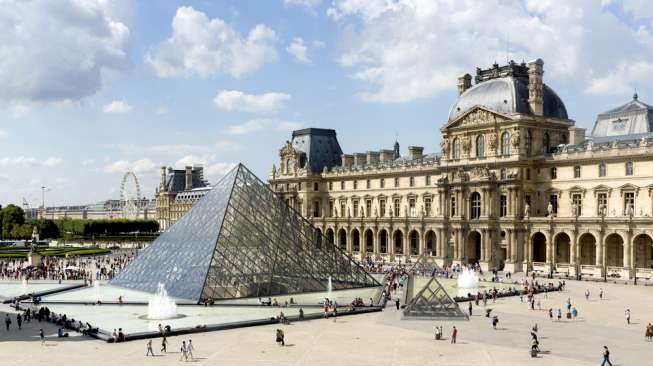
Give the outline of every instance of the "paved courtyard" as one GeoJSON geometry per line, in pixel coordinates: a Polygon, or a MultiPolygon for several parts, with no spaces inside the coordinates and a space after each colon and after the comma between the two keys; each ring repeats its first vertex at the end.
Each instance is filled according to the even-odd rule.
{"type": "MultiPolygon", "coordinates": [[[[489,319],[481,315],[482,307],[476,308],[471,321],[400,321],[398,312],[390,306],[383,312],[358,316],[340,317],[335,324],[332,320],[315,320],[283,326],[286,336],[287,347],[278,347],[274,341],[275,326],[255,327],[169,338],[169,353],[159,357],[160,339],[154,339],[156,357],[144,357],[146,340],[111,344],[75,335],[67,339],[56,339],[56,327],[33,321],[18,332],[14,321],[11,332],[0,330],[0,351],[3,356],[2,365],[80,364],[107,365],[178,364],[180,355],[177,351],[183,339],[192,338],[195,349],[196,363],[210,365],[485,365],[600,365],[602,345],[610,346],[614,365],[653,365],[653,342],[645,342],[644,334],[646,324],[653,321],[653,287],[569,281],[566,292],[549,294],[548,299],[539,294],[542,310],[531,310],[516,297],[498,300],[496,304],[487,303],[499,317],[499,329],[493,330],[489,319]],[[580,313],[576,321],[550,322],[546,308],[563,309],[568,297],[580,313]],[[529,330],[534,323],[539,324],[542,354],[536,359],[531,359],[528,353],[530,342],[529,330]],[[436,324],[444,326],[446,340],[434,341],[433,329],[436,324]],[[451,345],[448,338],[453,324],[459,329],[458,344],[451,345]],[[46,346],[41,346],[38,337],[38,326],[44,326],[48,336],[46,346]],[[626,324],[624,314],[626,307],[632,311],[631,325],[626,324]],[[605,301],[597,299],[600,287],[605,290],[605,301]],[[592,294],[587,302],[583,294],[587,288],[592,294]]],[[[5,305],[1,305],[0,312],[12,311],[5,305]]]]}

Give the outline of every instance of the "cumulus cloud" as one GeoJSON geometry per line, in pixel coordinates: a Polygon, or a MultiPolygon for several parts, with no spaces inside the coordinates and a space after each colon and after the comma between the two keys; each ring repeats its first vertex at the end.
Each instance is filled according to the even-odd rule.
{"type": "Polygon", "coordinates": [[[237,164],[229,162],[231,163],[218,162],[218,163],[207,165],[205,168],[205,172],[207,176],[215,180],[220,177],[223,176],[234,168],[237,164]]]}
{"type": "Polygon", "coordinates": [[[115,100],[110,103],[103,106],[103,112],[106,113],[118,113],[118,114],[131,112],[132,108],[129,104],[122,100],[115,100]]]}
{"type": "Polygon", "coordinates": [[[107,173],[124,173],[131,170],[135,173],[139,173],[150,172],[155,169],[156,165],[153,161],[148,158],[145,158],[133,161],[125,160],[119,160],[105,165],[104,170],[107,173]]]}
{"type": "Polygon", "coordinates": [[[219,18],[210,19],[207,15],[190,7],[179,7],[172,21],[172,33],[170,37],[161,43],[145,56],[145,63],[154,71],[156,75],[163,78],[182,77],[197,75],[203,78],[213,77],[222,73],[238,77],[258,70],[266,63],[275,60],[277,55],[275,48],[277,37],[274,31],[263,24],[259,24],[252,28],[246,36],[242,36],[234,29],[219,18]]]}
{"type": "Polygon", "coordinates": [[[296,61],[310,64],[311,62],[307,55],[307,48],[302,38],[297,36],[286,49],[289,54],[293,56],[296,61]]]}
{"type": "Polygon", "coordinates": [[[0,9],[0,92],[0,98],[6,101],[54,102],[64,100],[76,100],[93,94],[102,88],[104,74],[108,72],[124,70],[129,64],[128,49],[130,33],[128,27],[116,18],[112,3],[105,0],[91,0],[85,1],[63,0],[59,1],[37,0],[28,1],[16,0],[4,0],[0,9]]]}
{"type": "Polygon", "coordinates": [[[217,155],[214,154],[210,155],[205,155],[201,156],[195,155],[187,155],[182,157],[176,161],[174,166],[179,168],[187,166],[197,166],[199,165],[204,167],[204,173],[207,178],[214,181],[231,170],[236,164],[232,162],[223,162],[217,161],[217,155]]]}
{"type": "Polygon", "coordinates": [[[17,156],[13,157],[6,157],[0,158],[0,167],[33,167],[37,166],[50,167],[61,165],[63,161],[61,158],[55,157],[49,157],[44,160],[29,156],[17,156]]]}
{"type": "MultiPolygon", "coordinates": [[[[619,72],[621,63],[639,63],[638,70],[645,69],[653,57],[653,38],[649,28],[650,22],[634,28],[599,2],[591,0],[567,1],[557,0],[547,1],[525,0],[513,2],[490,0],[481,2],[437,0],[430,1],[408,0],[387,1],[383,0],[335,0],[326,13],[343,29],[343,50],[337,60],[345,68],[351,70],[351,77],[362,82],[363,88],[358,95],[362,100],[385,103],[401,103],[435,95],[446,90],[455,90],[456,76],[473,70],[476,66],[489,67],[493,62],[506,60],[506,44],[508,39],[511,58],[520,61],[539,57],[544,59],[547,82],[573,80],[583,89],[594,92],[609,91],[604,80],[609,75],[619,72]]],[[[619,84],[619,90],[629,90],[638,72],[623,71],[626,78],[620,81],[613,78],[611,84],[619,84]]]]}
{"type": "Polygon", "coordinates": [[[259,113],[274,112],[285,106],[285,103],[291,99],[290,94],[271,92],[258,95],[248,94],[235,90],[222,90],[214,97],[214,102],[217,107],[222,109],[232,111],[232,110],[259,113]]]}
{"type": "Polygon", "coordinates": [[[295,130],[301,128],[303,124],[296,122],[292,122],[273,119],[252,119],[240,124],[232,125],[227,127],[226,132],[233,135],[242,135],[264,130],[289,131],[295,130]]]}

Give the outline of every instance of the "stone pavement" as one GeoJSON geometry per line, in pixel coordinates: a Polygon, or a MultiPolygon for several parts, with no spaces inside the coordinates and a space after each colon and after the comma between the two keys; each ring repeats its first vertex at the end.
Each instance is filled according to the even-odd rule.
{"type": "MultiPolygon", "coordinates": [[[[516,297],[498,300],[496,304],[487,303],[500,320],[498,330],[493,330],[489,319],[482,315],[483,307],[475,308],[470,321],[442,322],[447,340],[435,341],[433,335],[434,321],[402,321],[394,307],[388,307],[384,312],[365,315],[338,318],[336,323],[331,320],[316,320],[282,326],[286,334],[287,347],[278,347],[274,341],[275,326],[255,327],[169,338],[169,353],[163,356],[145,358],[145,341],[112,344],[77,336],[62,340],[56,339],[56,329],[51,326],[46,327],[48,338],[46,346],[41,346],[38,337],[39,323],[34,321],[19,332],[14,323],[11,332],[0,329],[0,353],[3,357],[2,365],[49,365],[65,363],[121,366],[151,364],[164,365],[178,364],[180,356],[177,352],[182,340],[191,338],[196,348],[196,363],[210,365],[435,365],[600,365],[603,344],[610,346],[614,365],[653,365],[653,343],[644,340],[645,325],[653,320],[653,287],[568,281],[567,292],[539,295],[543,311],[531,310],[516,297]],[[568,297],[580,312],[577,321],[549,321],[546,308],[563,309],[568,297]],[[538,322],[542,353],[538,359],[530,359],[530,327],[538,322]],[[459,328],[458,344],[452,345],[448,340],[452,324],[459,328]],[[626,325],[624,314],[626,307],[632,311],[632,325],[626,325]],[[598,301],[599,288],[605,289],[606,300],[598,301]],[[584,292],[589,288],[591,292],[590,302],[585,300],[584,292]]],[[[159,355],[160,339],[154,339],[155,351],[159,355]]],[[[0,311],[10,311],[3,304],[0,311]]]]}

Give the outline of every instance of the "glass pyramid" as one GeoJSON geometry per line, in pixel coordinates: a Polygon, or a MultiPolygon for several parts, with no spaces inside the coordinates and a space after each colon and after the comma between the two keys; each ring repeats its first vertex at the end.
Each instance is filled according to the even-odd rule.
{"type": "Polygon", "coordinates": [[[468,319],[468,316],[460,308],[456,301],[451,298],[438,280],[433,276],[428,282],[407,305],[403,312],[403,317],[408,318],[437,319],[468,319]]]}
{"type": "Polygon", "coordinates": [[[322,235],[307,221],[280,199],[261,181],[240,163],[222,179],[166,232],[162,234],[131,263],[109,283],[113,285],[154,293],[159,282],[164,284],[170,296],[197,301],[204,299],[227,299],[251,297],[264,297],[297,293],[326,291],[330,277],[333,290],[381,286],[378,282],[348,256],[322,235]]]}

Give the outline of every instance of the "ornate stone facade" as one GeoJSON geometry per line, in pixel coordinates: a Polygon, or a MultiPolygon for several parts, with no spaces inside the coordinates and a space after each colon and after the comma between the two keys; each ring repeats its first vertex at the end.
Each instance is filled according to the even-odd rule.
{"type": "Polygon", "coordinates": [[[272,188],[335,243],[357,257],[370,256],[391,261],[407,261],[427,251],[442,265],[477,262],[485,269],[502,268],[511,271],[531,270],[562,275],[609,276],[651,278],[653,270],[653,148],[651,131],[644,135],[614,135],[609,139],[594,135],[589,138],[567,116],[564,104],[542,80],[543,62],[539,60],[527,64],[515,64],[478,71],[475,85],[459,82],[460,96],[442,129],[441,153],[424,155],[421,148],[409,147],[409,156],[397,158],[392,150],[371,151],[364,154],[343,154],[340,164],[313,171],[285,146],[280,152],[281,168],[273,167],[269,180],[272,188]]]}

